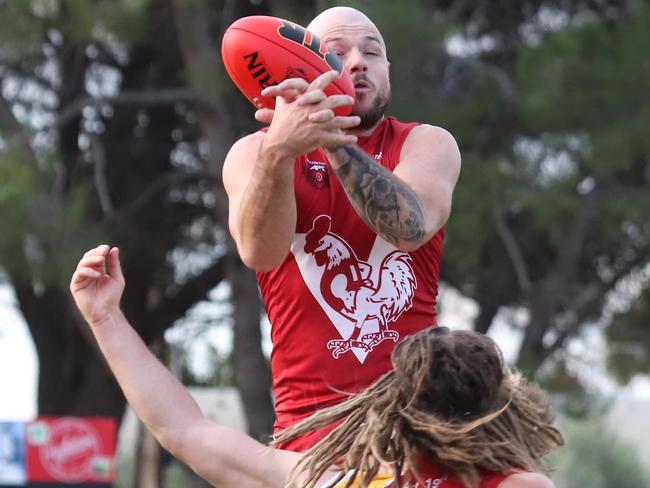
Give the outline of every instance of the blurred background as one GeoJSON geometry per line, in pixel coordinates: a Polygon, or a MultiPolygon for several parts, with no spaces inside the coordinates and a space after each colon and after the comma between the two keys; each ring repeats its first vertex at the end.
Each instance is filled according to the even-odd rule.
{"type": "MultiPolygon", "coordinates": [[[[551,392],[568,444],[551,460],[558,488],[650,487],[650,25],[650,2],[638,0],[474,0],[376,0],[339,2],[309,0],[0,0],[0,423],[32,421],[37,418],[69,416],[110,418],[119,424],[116,486],[205,486],[156,446],[127,411],[125,402],[74,307],[68,292],[68,280],[81,254],[101,241],[120,246],[127,283],[122,307],[148,345],[193,390],[209,414],[267,441],[273,419],[270,385],[268,328],[253,274],[240,263],[226,226],[227,205],[221,181],[221,164],[234,140],[258,129],[251,106],[228,79],[220,60],[220,40],[229,23],[245,15],[276,15],[304,25],[321,10],[338,4],[358,7],[375,21],[387,42],[393,90],[389,114],[445,127],[456,137],[464,160],[443,254],[440,303],[441,324],[484,331],[500,342],[509,363],[522,369],[551,392]]],[[[0,460],[0,485],[24,484],[0,460]]],[[[0,442],[0,456],[10,460],[11,443],[0,442]]]]}

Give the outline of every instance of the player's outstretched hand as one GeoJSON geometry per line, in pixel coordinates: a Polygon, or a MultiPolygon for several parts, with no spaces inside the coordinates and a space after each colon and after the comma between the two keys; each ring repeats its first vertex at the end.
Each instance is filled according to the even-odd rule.
{"type": "MultiPolygon", "coordinates": [[[[261,92],[263,96],[270,97],[282,97],[288,104],[293,102],[308,89],[309,83],[305,80],[301,78],[287,78],[280,83],[266,88],[261,92]]],[[[255,115],[255,119],[260,122],[266,124],[271,124],[275,110],[268,108],[264,108],[256,111],[255,115]]]]}
{"type": "Polygon", "coordinates": [[[91,326],[104,322],[113,314],[119,310],[119,303],[124,289],[125,283],[120,264],[118,248],[105,245],[100,245],[84,254],[77,267],[71,279],[70,290],[77,305],[83,316],[91,326]]]}
{"type": "MultiPolygon", "coordinates": [[[[267,97],[280,97],[287,103],[297,102],[300,106],[322,104],[324,101],[326,106],[317,112],[310,114],[309,120],[313,122],[330,122],[336,115],[333,109],[347,105],[353,105],[354,99],[346,95],[333,95],[329,97],[324,92],[325,88],[338,78],[339,74],[335,71],[329,71],[320,75],[310,83],[301,78],[289,78],[276,85],[265,88],[261,94],[267,97]]],[[[273,118],[274,110],[270,109],[261,109],[255,112],[255,119],[266,124],[270,124],[273,118]]],[[[351,127],[346,122],[342,122],[347,128],[351,127]]]]}
{"type": "Polygon", "coordinates": [[[299,90],[304,88],[305,81],[297,79],[286,80],[278,85],[264,90],[264,96],[276,94],[276,104],[268,130],[264,139],[264,147],[270,148],[284,159],[292,159],[320,147],[355,144],[358,138],[346,130],[357,126],[361,122],[359,116],[345,116],[335,115],[339,107],[353,104],[354,100],[352,96],[339,94],[327,96],[324,90],[339,74],[335,71],[327,71],[312,81],[301,95],[291,102],[287,102],[281,94],[285,90],[299,90]]]}

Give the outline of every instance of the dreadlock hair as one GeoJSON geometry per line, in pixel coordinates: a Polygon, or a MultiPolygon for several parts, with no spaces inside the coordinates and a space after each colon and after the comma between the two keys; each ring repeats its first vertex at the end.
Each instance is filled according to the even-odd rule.
{"type": "Polygon", "coordinates": [[[421,456],[427,457],[445,472],[458,478],[466,488],[478,488],[481,470],[504,473],[514,469],[530,471],[542,469],[541,460],[544,455],[563,444],[563,439],[559,431],[551,425],[553,418],[550,405],[541,389],[525,380],[520,374],[504,372],[502,355],[496,344],[485,335],[471,331],[451,330],[445,327],[433,327],[410,336],[396,346],[392,354],[392,370],[382,376],[364,391],[335,406],[320,411],[309,418],[283,431],[273,443],[279,445],[303,434],[342,421],[339,425],[301,457],[292,473],[292,482],[300,472],[305,476],[300,486],[313,487],[330,466],[337,465],[341,468],[340,480],[349,470],[355,470],[345,487],[349,486],[360,476],[361,487],[367,487],[383,465],[392,466],[395,485],[399,488],[402,474],[421,480],[417,470],[421,456]]]}

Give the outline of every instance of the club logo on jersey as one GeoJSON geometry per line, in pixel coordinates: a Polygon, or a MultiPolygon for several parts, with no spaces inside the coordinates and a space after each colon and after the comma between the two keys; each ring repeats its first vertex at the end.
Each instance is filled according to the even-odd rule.
{"type": "Polygon", "coordinates": [[[298,234],[292,246],[293,253],[305,283],[339,333],[339,337],[329,341],[326,345],[335,359],[351,351],[361,363],[374,348],[386,340],[397,342],[400,336],[398,331],[391,328],[391,324],[397,320],[403,312],[411,308],[417,283],[409,255],[396,249],[378,237],[367,261],[360,260],[355,252],[345,240],[331,231],[331,218],[326,215],[320,215],[314,220],[312,229],[305,234],[298,234]]]}
{"type": "Polygon", "coordinates": [[[319,189],[329,187],[329,177],[325,163],[321,161],[316,161],[306,160],[302,168],[303,175],[305,176],[307,182],[311,185],[319,189]]]}

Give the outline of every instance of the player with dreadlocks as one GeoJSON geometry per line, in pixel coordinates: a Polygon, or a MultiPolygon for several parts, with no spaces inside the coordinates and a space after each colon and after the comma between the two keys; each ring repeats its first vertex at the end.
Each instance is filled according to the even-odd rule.
{"type": "Polygon", "coordinates": [[[452,331],[445,327],[427,329],[407,338],[392,353],[393,368],[362,393],[337,406],[322,411],[282,433],[275,443],[282,443],[300,435],[343,420],[341,426],[303,455],[294,472],[307,472],[306,486],[313,486],[334,465],[340,466],[339,480],[348,474],[343,486],[369,486],[376,476],[395,479],[394,486],[403,486],[404,479],[413,478],[424,486],[480,488],[490,486],[553,486],[546,478],[532,472],[543,467],[541,461],[544,455],[563,444],[562,435],[551,424],[553,417],[550,406],[541,390],[517,373],[505,373],[500,351],[494,342],[485,335],[469,331],[452,331]],[[536,484],[516,484],[516,478],[534,480],[536,484]],[[509,478],[509,483],[497,484],[509,478]],[[454,478],[461,484],[453,484],[454,478]]]}
{"type": "Polygon", "coordinates": [[[284,431],[276,442],[285,442],[304,433],[334,423],[340,423],[328,436],[303,455],[266,446],[239,432],[207,420],[187,390],[150,352],[119,309],[119,304],[125,284],[116,248],[102,245],[84,254],[69,284],[72,294],[134,411],[164,447],[214,485],[222,488],[239,487],[373,487],[396,486],[450,488],[542,488],[554,487],[549,478],[535,472],[545,454],[562,444],[562,436],[551,424],[550,408],[540,389],[528,383],[516,374],[505,372],[500,351],[492,340],[479,333],[438,328],[427,329],[406,338],[392,353],[392,369],[363,392],[284,431]]]}

